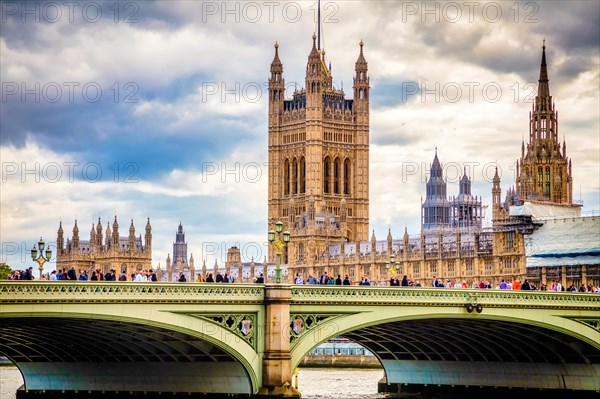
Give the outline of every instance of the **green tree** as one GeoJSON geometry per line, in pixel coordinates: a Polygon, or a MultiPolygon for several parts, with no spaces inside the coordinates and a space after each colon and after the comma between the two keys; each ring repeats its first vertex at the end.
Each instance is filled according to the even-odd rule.
{"type": "Polygon", "coordinates": [[[9,275],[12,273],[12,269],[11,268],[8,264],[4,263],[0,263],[0,280],[7,280],[9,275]]]}

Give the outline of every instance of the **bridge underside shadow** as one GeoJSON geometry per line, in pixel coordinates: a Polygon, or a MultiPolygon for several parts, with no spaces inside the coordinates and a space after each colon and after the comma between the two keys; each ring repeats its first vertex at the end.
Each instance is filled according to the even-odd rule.
{"type": "Polygon", "coordinates": [[[343,336],[364,346],[379,358],[384,368],[388,384],[403,384],[428,386],[496,387],[600,391],[600,350],[589,344],[567,334],[533,325],[495,320],[474,320],[439,318],[402,321],[375,325],[344,333],[343,336]]]}
{"type": "Polygon", "coordinates": [[[160,392],[250,394],[252,390],[249,376],[243,365],[223,350],[197,337],[153,326],[96,319],[52,318],[31,317],[27,318],[2,318],[0,324],[0,353],[8,357],[21,370],[27,391],[51,391],[160,392]]]}

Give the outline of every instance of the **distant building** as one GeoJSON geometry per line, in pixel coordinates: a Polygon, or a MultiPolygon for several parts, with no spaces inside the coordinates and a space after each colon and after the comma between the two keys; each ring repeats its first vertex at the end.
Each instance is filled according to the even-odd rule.
{"type": "Polygon", "coordinates": [[[92,224],[89,241],[79,239],[79,228],[75,219],[72,238],[67,238],[65,243],[63,227],[60,221],[57,238],[57,258],[56,265],[57,269],[68,269],[73,266],[77,271],[85,270],[89,273],[96,269],[101,270],[103,274],[113,269],[118,273],[125,273],[129,276],[137,270],[148,270],[152,268],[151,262],[152,258],[152,235],[149,217],[145,229],[145,236],[140,235],[136,237],[134,224],[132,219],[128,236],[119,236],[119,226],[116,215],[111,230],[110,223],[107,223],[105,234],[103,234],[103,228],[99,218],[97,225],[92,224]]]}
{"type": "Polygon", "coordinates": [[[443,174],[443,168],[438,158],[437,149],[431,166],[430,173],[430,177],[426,185],[426,198],[422,205],[422,230],[426,232],[430,232],[435,230],[453,228],[461,228],[469,230],[481,229],[484,215],[481,199],[471,194],[471,182],[466,173],[466,168],[459,184],[459,195],[450,199],[447,196],[447,184],[443,174]]]}
{"type": "Polygon", "coordinates": [[[188,262],[187,258],[187,243],[185,240],[185,233],[182,225],[180,221],[176,234],[176,239],[173,243],[173,257],[172,261],[169,253],[166,260],[166,271],[160,270],[159,268],[159,274],[161,274],[163,280],[170,281],[177,281],[181,272],[183,272],[189,282],[191,277],[195,275],[194,260],[192,253],[188,262]]]}

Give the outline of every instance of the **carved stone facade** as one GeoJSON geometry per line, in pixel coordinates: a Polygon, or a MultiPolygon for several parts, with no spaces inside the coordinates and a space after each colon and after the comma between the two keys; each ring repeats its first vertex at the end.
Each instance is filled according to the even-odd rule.
{"type": "Polygon", "coordinates": [[[571,162],[566,155],[566,144],[563,139],[562,147],[559,141],[558,120],[558,113],[550,93],[545,50],[545,43],[543,48],[538,90],[530,117],[529,140],[526,150],[524,140],[521,149],[521,159],[517,161],[517,173],[516,186],[517,200],[528,200],[547,201],[564,204],[572,204],[572,181],[571,162]]]}
{"type": "MultiPolygon", "coordinates": [[[[355,64],[355,72],[353,88],[354,99],[347,99],[343,90],[333,86],[331,63],[326,67],[325,51],[317,47],[315,34],[313,36],[313,45],[308,58],[304,87],[295,91],[291,99],[284,99],[285,82],[283,78],[283,65],[279,59],[278,44],[275,44],[275,56],[271,64],[269,84],[269,171],[268,224],[271,229],[278,220],[282,221],[294,238],[283,255],[282,261],[292,266],[298,262],[315,262],[324,253],[331,242],[364,240],[368,238],[369,220],[368,207],[369,151],[369,81],[367,63],[363,54],[363,44],[361,40],[358,59],[355,64]]],[[[274,252],[270,248],[269,259],[274,262],[274,252]]]]}
{"type": "Polygon", "coordinates": [[[56,269],[67,269],[74,267],[76,271],[85,270],[90,274],[94,270],[99,269],[104,274],[113,268],[118,274],[125,273],[129,276],[137,270],[148,270],[152,268],[152,238],[151,227],[149,219],[146,223],[144,241],[141,235],[136,237],[133,219],[129,228],[129,236],[119,236],[119,226],[116,215],[111,229],[108,222],[103,236],[103,228],[99,218],[96,226],[92,225],[89,241],[80,240],[77,219],[74,225],[72,238],[65,241],[63,227],[60,221],[57,238],[57,253],[56,269]]]}
{"type": "MultiPolygon", "coordinates": [[[[481,227],[484,217],[481,197],[471,195],[471,183],[466,173],[460,181],[460,194],[448,199],[443,171],[436,152],[426,187],[426,198],[422,205],[422,226],[420,234],[410,235],[406,229],[401,239],[394,239],[390,230],[386,240],[367,239],[368,213],[368,192],[369,82],[361,45],[354,83],[354,100],[345,100],[343,92],[332,89],[330,68],[325,67],[324,51],[315,48],[314,40],[307,67],[306,88],[295,92],[292,100],[283,100],[283,69],[276,44],[269,85],[269,227],[281,219],[293,237],[283,261],[288,264],[288,276],[312,274],[318,276],[326,270],[329,276],[346,275],[356,284],[363,276],[383,283],[393,275],[406,276],[427,287],[437,278],[452,285],[465,283],[470,287],[487,280],[494,287],[503,279],[508,281],[529,279],[538,286],[551,275],[566,285],[600,281],[598,265],[577,266],[583,273],[570,273],[574,268],[563,265],[556,270],[531,272],[525,243],[537,240],[535,230],[548,221],[527,215],[510,216],[510,206],[541,200],[553,207],[580,208],[572,199],[571,161],[566,158],[566,144],[558,143],[558,119],[549,91],[545,44],[542,53],[538,94],[530,119],[530,144],[522,145],[521,158],[517,164],[516,188],[509,189],[505,203],[501,202],[500,179],[496,170],[492,190],[492,227],[481,227]]],[[[572,262],[584,261],[574,256],[572,262]]],[[[591,226],[589,220],[581,225],[591,226]]]]}

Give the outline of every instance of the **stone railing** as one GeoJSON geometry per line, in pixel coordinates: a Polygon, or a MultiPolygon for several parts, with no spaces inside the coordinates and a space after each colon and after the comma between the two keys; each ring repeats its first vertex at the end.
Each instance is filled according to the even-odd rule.
{"type": "Polygon", "coordinates": [[[417,288],[341,286],[320,286],[292,286],[292,304],[319,304],[326,305],[333,304],[340,305],[351,304],[370,305],[391,304],[396,305],[449,306],[464,305],[468,303],[475,304],[479,303],[488,307],[548,308],[581,309],[596,309],[600,312],[600,294],[542,292],[538,291],[521,291],[478,289],[417,288]]]}
{"type": "MultiPolygon", "coordinates": [[[[264,286],[253,284],[146,283],[118,282],[37,282],[5,281],[0,283],[0,303],[186,303],[229,304],[261,304],[264,300],[264,286]]],[[[479,289],[418,288],[303,285],[292,285],[292,305],[310,304],[333,305],[388,305],[451,306],[479,303],[487,307],[593,309],[600,311],[600,295],[583,293],[565,293],[479,289]]]]}
{"type": "Polygon", "coordinates": [[[3,281],[0,285],[0,303],[181,303],[248,304],[263,303],[264,287],[260,285],[177,283],[133,282],[70,282],[66,281],[54,282],[41,282],[3,281]]]}

